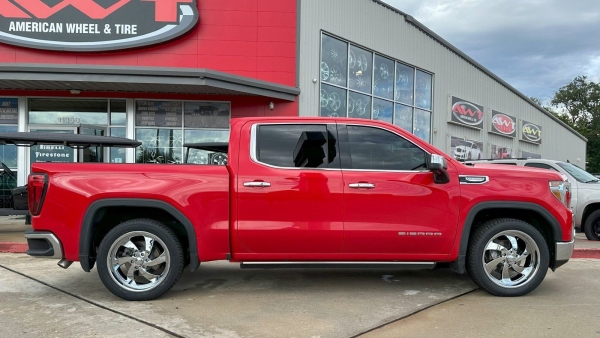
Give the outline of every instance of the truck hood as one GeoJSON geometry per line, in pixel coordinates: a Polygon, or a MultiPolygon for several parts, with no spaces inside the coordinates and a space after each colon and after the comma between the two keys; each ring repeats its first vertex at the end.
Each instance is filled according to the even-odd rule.
{"type": "Polygon", "coordinates": [[[485,163],[470,165],[465,165],[461,163],[458,169],[460,175],[473,175],[495,177],[514,177],[519,179],[534,178],[538,179],[542,178],[546,178],[549,180],[565,180],[568,178],[561,173],[545,169],[536,168],[512,165],[492,164],[485,163]]]}

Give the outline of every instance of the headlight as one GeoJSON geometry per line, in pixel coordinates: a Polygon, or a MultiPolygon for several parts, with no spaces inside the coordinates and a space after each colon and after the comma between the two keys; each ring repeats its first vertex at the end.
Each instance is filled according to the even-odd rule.
{"type": "Polygon", "coordinates": [[[570,209],[571,199],[571,184],[566,181],[549,181],[549,187],[552,194],[568,208],[570,209]]]}

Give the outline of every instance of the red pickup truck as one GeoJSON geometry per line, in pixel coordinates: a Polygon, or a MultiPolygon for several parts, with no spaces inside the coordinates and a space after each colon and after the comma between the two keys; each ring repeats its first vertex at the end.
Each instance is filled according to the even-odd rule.
{"type": "Polygon", "coordinates": [[[407,267],[433,268],[437,264],[447,264],[458,273],[468,273],[477,284],[496,296],[516,296],[528,293],[540,284],[549,268],[554,269],[569,261],[574,245],[573,215],[569,209],[570,186],[565,177],[553,171],[502,166],[481,168],[465,166],[400,128],[383,122],[354,119],[298,118],[245,118],[231,120],[230,142],[205,148],[227,151],[227,165],[85,164],[33,163],[28,182],[29,205],[34,230],[27,233],[30,256],[60,258],[59,265],[65,268],[77,260],[88,273],[96,263],[100,279],[112,293],[127,300],[149,300],[160,296],[172,288],[187,264],[193,272],[204,262],[219,260],[241,263],[241,268],[341,268],[378,267],[392,269],[407,267]]]}

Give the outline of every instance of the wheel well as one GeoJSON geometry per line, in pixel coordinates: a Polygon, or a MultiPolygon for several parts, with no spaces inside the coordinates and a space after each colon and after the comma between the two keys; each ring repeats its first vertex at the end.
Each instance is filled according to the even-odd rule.
{"type": "Polygon", "coordinates": [[[555,240],[554,231],[551,223],[543,216],[537,212],[532,210],[524,209],[498,208],[492,208],[479,211],[474,218],[470,231],[468,245],[470,245],[471,238],[476,228],[478,227],[487,221],[500,218],[511,218],[523,221],[530,224],[538,230],[545,239],[549,249],[551,268],[553,264],[555,252],[555,240]]]}
{"type": "Polygon", "coordinates": [[[129,220],[141,218],[156,220],[164,224],[174,232],[182,246],[184,253],[186,266],[190,260],[190,247],[186,230],[183,224],[166,211],[159,208],[147,207],[139,207],[107,206],[97,210],[92,219],[91,229],[93,229],[92,242],[89,248],[89,255],[95,261],[99,246],[102,240],[111,229],[124,222],[129,220]]]}
{"type": "Polygon", "coordinates": [[[595,203],[587,206],[586,207],[582,215],[581,227],[581,231],[585,230],[584,229],[585,223],[588,217],[594,212],[598,210],[600,210],[600,203],[595,203]]]}

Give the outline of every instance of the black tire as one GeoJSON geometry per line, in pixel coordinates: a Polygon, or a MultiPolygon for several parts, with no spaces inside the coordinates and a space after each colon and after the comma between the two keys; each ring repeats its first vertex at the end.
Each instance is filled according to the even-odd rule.
{"type": "Polygon", "coordinates": [[[134,219],[122,223],[111,230],[101,241],[98,253],[97,264],[99,277],[107,289],[117,296],[126,300],[141,301],[151,300],[159,297],[168,291],[177,282],[184,268],[184,258],[182,246],[173,232],[162,223],[151,219],[134,219]],[[119,259],[127,260],[127,262],[119,263],[119,267],[113,271],[112,266],[117,262],[111,259],[110,266],[108,260],[113,255],[119,259]],[[145,276],[156,276],[156,282],[146,278],[145,276]],[[139,250],[131,249],[131,243],[139,250]],[[127,279],[134,282],[126,283],[127,279]],[[129,272],[134,278],[129,278],[129,272]],[[148,245],[148,238],[152,241],[148,245]],[[126,241],[126,244],[118,244],[126,241]],[[149,245],[151,249],[147,250],[149,245]]]}
{"type": "Polygon", "coordinates": [[[583,229],[588,240],[599,241],[600,239],[600,210],[597,210],[587,217],[583,229]]]}
{"type": "Polygon", "coordinates": [[[499,296],[510,297],[525,295],[538,287],[546,275],[549,265],[549,255],[548,244],[540,232],[530,224],[520,220],[504,218],[487,221],[476,228],[471,236],[467,257],[467,271],[476,284],[491,294],[499,296]],[[513,255],[507,251],[493,250],[486,250],[486,245],[500,243],[502,248],[514,247],[506,235],[517,239],[518,248],[513,255]],[[528,276],[519,273],[513,265],[519,269],[526,265],[536,266],[528,276]],[[534,254],[525,255],[517,253],[524,245],[534,254]],[[489,274],[484,267],[486,261],[490,267],[494,268],[489,274]],[[505,282],[503,273],[505,270],[510,277],[505,282]],[[517,264],[515,260],[524,259],[517,264]],[[505,283],[515,283],[515,285],[506,285],[505,283]]]}

